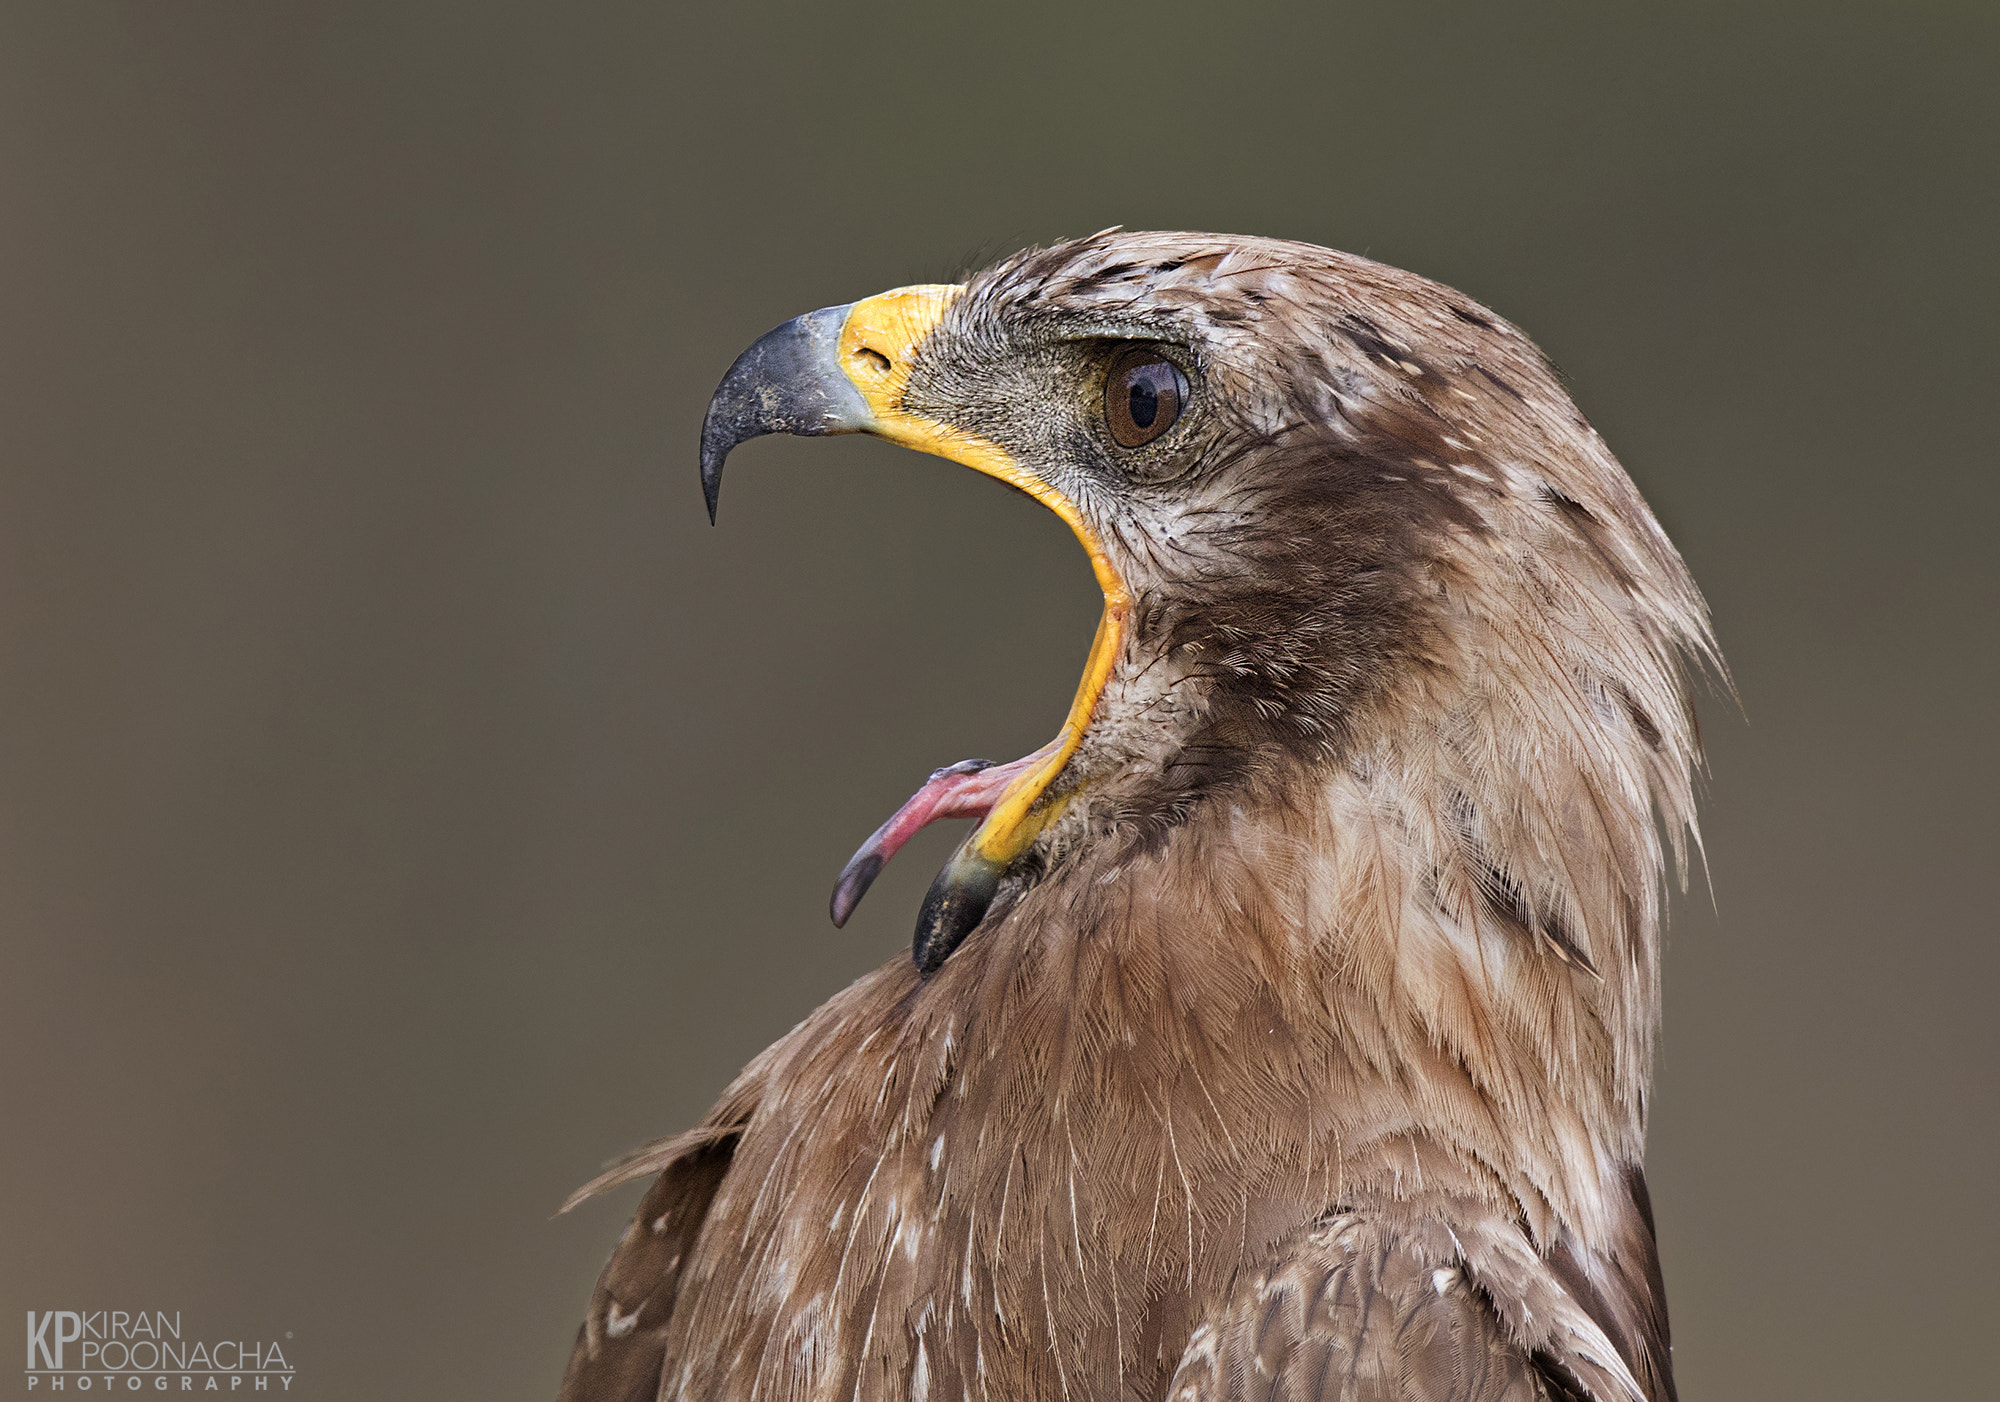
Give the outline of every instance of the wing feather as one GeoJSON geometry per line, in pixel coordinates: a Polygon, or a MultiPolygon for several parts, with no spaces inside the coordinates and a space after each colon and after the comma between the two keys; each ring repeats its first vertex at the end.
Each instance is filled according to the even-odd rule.
{"type": "Polygon", "coordinates": [[[1516,1343],[1481,1291],[1459,1267],[1430,1265],[1426,1253],[1406,1248],[1387,1228],[1367,1218],[1348,1215],[1331,1219],[1300,1238],[1264,1269],[1241,1279],[1218,1317],[1197,1329],[1168,1393],[1175,1402],[1539,1402],[1550,1395],[1534,1362],[1516,1343]]]}
{"type": "Polygon", "coordinates": [[[1593,1314],[1608,1311],[1601,1291],[1582,1301],[1565,1285],[1565,1269],[1534,1251],[1516,1224],[1491,1217],[1471,1217],[1455,1226],[1393,1210],[1335,1215],[1280,1244],[1261,1269],[1240,1275],[1218,1310],[1195,1331],[1168,1391],[1173,1402],[1646,1402],[1671,1402],[1671,1380],[1662,1360],[1637,1347],[1645,1388],[1593,1314]]]}
{"type": "Polygon", "coordinates": [[[701,1139],[663,1168],[616,1245],[599,1278],[561,1384],[559,1402],[654,1402],[658,1395],[668,1331],[673,1315],[682,1271],[735,1151],[736,1135],[701,1139]]]}

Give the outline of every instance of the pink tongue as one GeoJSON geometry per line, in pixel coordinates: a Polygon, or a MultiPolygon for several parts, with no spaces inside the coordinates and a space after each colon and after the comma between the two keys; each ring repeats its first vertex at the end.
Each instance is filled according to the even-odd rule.
{"type": "Polygon", "coordinates": [[[830,908],[834,926],[842,927],[876,877],[897,851],[924,826],[939,819],[962,817],[984,818],[1011,782],[1050,753],[1055,743],[1008,764],[995,765],[983,760],[965,760],[935,771],[921,788],[865,842],[844,867],[835,885],[830,908]]]}

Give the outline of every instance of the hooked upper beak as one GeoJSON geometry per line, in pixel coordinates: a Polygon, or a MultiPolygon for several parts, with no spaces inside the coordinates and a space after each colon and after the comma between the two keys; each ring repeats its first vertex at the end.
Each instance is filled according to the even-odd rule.
{"type": "MultiPolygon", "coordinates": [[[[749,439],[775,433],[811,436],[864,432],[961,463],[1024,490],[1064,519],[1088,551],[1106,606],[1077,693],[1058,739],[1016,768],[973,832],[935,880],[919,917],[914,956],[923,972],[931,972],[982,919],[1007,868],[1063,809],[1069,795],[1050,793],[1051,785],[1077,750],[1123,645],[1132,596],[1093,528],[1070,499],[989,439],[905,410],[902,402],[917,354],[964,289],[956,284],[899,288],[849,305],[830,307],[790,320],[764,336],[739,357],[716,390],[703,425],[700,460],[705,499],[713,522],[728,452],[749,439]]],[[[854,889],[845,904],[848,909],[861,893],[854,889]]]]}
{"type": "Polygon", "coordinates": [[[896,289],[849,305],[826,308],[788,321],[755,342],[732,366],[713,397],[702,429],[701,464],[704,492],[713,522],[726,455],[743,441],[773,433],[815,436],[863,431],[960,461],[1023,486],[1028,478],[1003,451],[985,441],[902,411],[901,402],[917,349],[963,290],[959,285],[922,285],[896,289]]]}
{"type": "Polygon", "coordinates": [[[725,460],[730,451],[747,440],[776,433],[812,436],[866,431],[874,425],[873,413],[854,382],[838,370],[837,350],[841,332],[852,306],[829,307],[790,320],[756,341],[731,367],[713,396],[702,429],[700,464],[703,489],[711,523],[715,520],[725,460]]]}

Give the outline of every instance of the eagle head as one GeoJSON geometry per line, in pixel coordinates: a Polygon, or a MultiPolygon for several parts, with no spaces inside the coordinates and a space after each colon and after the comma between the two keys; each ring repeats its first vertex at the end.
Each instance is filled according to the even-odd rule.
{"type": "Polygon", "coordinates": [[[728,372],[707,413],[700,465],[712,517],[728,451],[759,434],[865,432],[957,461],[1027,492],[1062,517],[1090,555],[1105,609],[1075,701],[1055,741],[1011,765],[968,761],[942,769],[855,855],[834,893],[837,924],[908,835],[938,816],[981,819],[933,884],[918,918],[914,958],[927,974],[1011,896],[1092,843],[1156,843],[1208,806],[1322,805],[1338,777],[1344,802],[1383,822],[1427,900],[1452,913],[1514,927],[1550,958],[1596,976],[1611,958],[1645,972],[1631,993],[1650,1007],[1659,852],[1654,806],[1677,847],[1690,826],[1698,746],[1683,664],[1714,657],[1701,597],[1650,510],[1531,341],[1497,315],[1447,287],[1372,261],[1301,243],[1202,234],[1110,232],[1011,257],[962,284],[906,287],[797,318],[760,339],[728,372]]]}

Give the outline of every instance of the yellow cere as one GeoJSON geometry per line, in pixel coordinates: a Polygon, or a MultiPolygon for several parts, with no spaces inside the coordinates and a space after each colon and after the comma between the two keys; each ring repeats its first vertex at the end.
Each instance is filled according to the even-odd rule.
{"type": "Polygon", "coordinates": [[[843,326],[838,351],[840,367],[868,403],[873,420],[870,431],[895,443],[946,458],[1006,482],[1030,494],[1066,522],[1085,548],[1106,602],[1082,679],[1058,740],[1044,760],[1017,778],[992,808],[974,836],[975,851],[988,860],[1003,865],[1018,855],[1061,810],[1062,803],[1039,804],[1042,795],[1075,753],[1123,643],[1132,598],[1094,532],[1069,499],[1015,462],[1004,449],[984,438],[903,411],[902,402],[915,351],[964,289],[961,285],[918,285],[891,290],[854,304],[843,326]]]}

